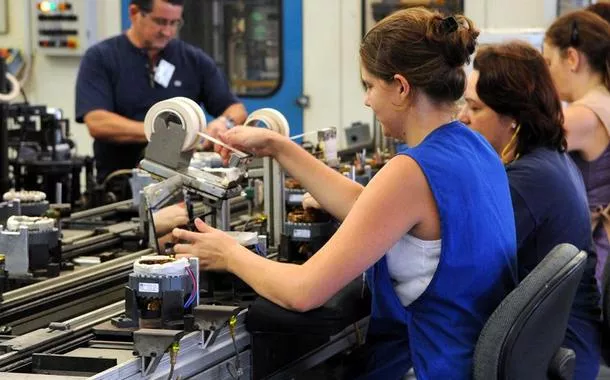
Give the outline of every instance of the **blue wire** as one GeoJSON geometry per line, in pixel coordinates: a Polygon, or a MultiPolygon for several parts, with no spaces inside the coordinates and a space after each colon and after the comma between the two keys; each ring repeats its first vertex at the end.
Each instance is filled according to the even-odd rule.
{"type": "Polygon", "coordinates": [[[185,309],[191,306],[191,305],[194,301],[195,297],[191,297],[193,298],[188,299],[185,304],[184,307],[185,309]]]}
{"type": "Polygon", "coordinates": [[[192,282],[193,282],[193,289],[190,296],[189,297],[183,307],[186,309],[187,308],[193,303],[196,297],[197,290],[197,286],[195,277],[190,268],[191,267],[187,267],[187,272],[188,272],[192,282]]]}
{"type": "Polygon", "coordinates": [[[195,298],[194,293],[192,293],[187,300],[184,305],[184,308],[187,308],[194,302],[195,298]]]}

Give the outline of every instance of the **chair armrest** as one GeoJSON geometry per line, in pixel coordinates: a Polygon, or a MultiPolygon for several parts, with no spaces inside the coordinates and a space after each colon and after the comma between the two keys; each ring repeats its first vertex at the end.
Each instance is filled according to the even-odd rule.
{"type": "Polygon", "coordinates": [[[555,354],[550,363],[548,371],[548,375],[549,379],[554,380],[572,380],[574,375],[575,364],[575,360],[576,356],[573,350],[561,347],[555,354]]]}

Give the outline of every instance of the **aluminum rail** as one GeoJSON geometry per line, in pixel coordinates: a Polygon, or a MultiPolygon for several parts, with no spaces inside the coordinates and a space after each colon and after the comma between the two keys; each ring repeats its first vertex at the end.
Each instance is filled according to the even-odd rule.
{"type": "MultiPolygon", "coordinates": [[[[250,353],[249,349],[250,341],[250,335],[245,328],[245,312],[238,317],[238,322],[235,328],[235,346],[231,337],[229,328],[225,327],[219,334],[213,344],[204,349],[201,345],[202,341],[202,332],[193,332],[185,336],[181,340],[174,373],[174,377],[184,378],[221,379],[230,378],[227,366],[235,368],[235,362],[236,346],[239,353],[239,362],[243,375],[239,378],[243,380],[250,378],[250,353]]],[[[154,373],[145,378],[141,371],[141,358],[135,358],[98,374],[90,378],[94,380],[107,380],[126,379],[130,380],[141,379],[156,380],[167,379],[170,371],[169,355],[165,354],[154,373]]]]}
{"type": "Polygon", "coordinates": [[[42,297],[54,294],[63,290],[73,288],[78,285],[91,281],[92,279],[107,275],[110,272],[116,271],[127,267],[131,267],[133,261],[141,256],[151,254],[153,250],[148,248],[100,264],[79,270],[69,274],[53,278],[4,293],[2,302],[0,302],[0,321],[3,315],[3,311],[25,302],[31,301],[33,297],[42,297]]]}
{"type": "Polygon", "coordinates": [[[25,366],[31,359],[32,353],[58,350],[56,349],[72,340],[90,339],[86,336],[94,326],[106,321],[124,312],[124,301],[120,301],[85,314],[59,323],[53,323],[47,328],[39,329],[4,342],[0,343],[0,371],[7,371],[13,369],[13,366],[25,366]]]}
{"type": "Polygon", "coordinates": [[[73,213],[69,217],[64,220],[67,221],[73,221],[95,216],[99,216],[110,213],[116,212],[116,210],[124,207],[127,208],[133,206],[133,200],[129,199],[127,200],[118,202],[94,208],[73,213]]]}
{"type": "Polygon", "coordinates": [[[105,232],[98,234],[94,234],[80,238],[75,239],[73,238],[62,244],[62,259],[67,260],[77,256],[99,250],[108,248],[120,243],[123,239],[122,235],[132,232],[137,232],[139,229],[139,223],[135,222],[122,222],[115,224],[102,227],[99,228],[105,232]]]}
{"type": "Polygon", "coordinates": [[[133,261],[142,256],[152,253],[152,249],[146,249],[62,276],[24,287],[4,294],[5,298],[0,304],[0,325],[10,326],[13,334],[23,334],[46,325],[51,322],[67,318],[90,311],[109,303],[118,301],[124,297],[124,288],[129,274],[132,270],[133,261]]]}

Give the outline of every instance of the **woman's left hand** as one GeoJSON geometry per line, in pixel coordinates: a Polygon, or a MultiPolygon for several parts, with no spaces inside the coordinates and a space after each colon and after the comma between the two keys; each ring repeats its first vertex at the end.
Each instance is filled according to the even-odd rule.
{"type": "Polygon", "coordinates": [[[188,242],[187,244],[177,244],[173,247],[177,257],[199,257],[200,268],[207,270],[218,271],[227,271],[229,266],[229,262],[232,256],[240,246],[236,240],[223,232],[207,225],[198,217],[195,221],[195,225],[199,232],[195,232],[179,229],[173,229],[173,236],[180,240],[188,242]]]}

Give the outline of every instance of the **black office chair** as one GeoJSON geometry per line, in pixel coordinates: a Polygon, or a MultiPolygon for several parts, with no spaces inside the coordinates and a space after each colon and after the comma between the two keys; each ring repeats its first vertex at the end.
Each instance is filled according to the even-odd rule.
{"type": "Polygon", "coordinates": [[[610,259],[607,259],[605,265],[603,277],[602,289],[600,289],[602,298],[602,317],[603,315],[602,324],[602,357],[606,366],[610,366],[610,280],[610,259]]]}
{"type": "Polygon", "coordinates": [[[474,360],[474,380],[537,379],[551,379],[568,380],[573,378],[575,356],[574,351],[560,347],[564,339],[571,307],[577,288],[584,270],[587,254],[568,244],[562,244],[555,247],[544,259],[503,301],[493,313],[481,332],[475,351],[474,360]]]}

